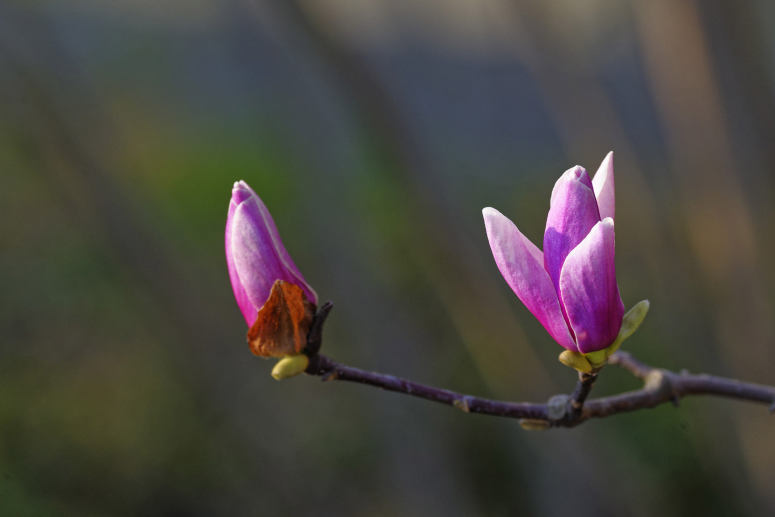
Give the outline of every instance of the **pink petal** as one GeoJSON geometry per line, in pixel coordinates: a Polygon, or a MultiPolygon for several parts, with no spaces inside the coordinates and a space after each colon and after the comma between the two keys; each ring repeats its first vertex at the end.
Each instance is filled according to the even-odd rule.
{"type": "Polygon", "coordinates": [[[615,276],[615,247],[614,222],[612,218],[607,218],[595,225],[584,240],[568,254],[560,275],[560,297],[576,339],[579,352],[586,353],[605,348],[613,342],[619,332],[624,311],[615,276]]]}
{"type": "Polygon", "coordinates": [[[265,205],[261,200],[243,180],[238,183],[244,188],[247,188],[253,195],[258,207],[259,214],[269,233],[275,250],[283,268],[286,272],[287,276],[286,281],[297,284],[304,290],[308,300],[315,304],[319,303],[316,291],[306,282],[300,271],[293,261],[283,244],[273,218],[265,205]]]}
{"type": "Polygon", "coordinates": [[[513,222],[494,209],[487,207],[483,211],[486,230],[491,249],[497,265],[506,282],[531,313],[536,317],[555,341],[565,348],[577,350],[561,311],[559,301],[551,280],[543,266],[543,257],[541,251],[521,233],[513,222]]]}
{"type": "Polygon", "coordinates": [[[317,296],[313,289],[308,285],[285,249],[273,220],[266,207],[260,199],[245,182],[237,182],[234,186],[228,215],[225,239],[227,264],[235,297],[248,325],[252,325],[257,317],[257,313],[269,296],[273,283],[278,279],[299,285],[304,291],[310,301],[317,304],[317,296]]]}
{"type": "Polygon", "coordinates": [[[608,217],[615,218],[615,198],[614,165],[614,153],[612,151],[607,154],[596,173],[592,181],[594,191],[598,204],[601,219],[608,217]]]}
{"type": "Polygon", "coordinates": [[[233,225],[234,219],[233,215],[237,208],[238,204],[233,197],[230,202],[225,233],[225,246],[227,266],[231,284],[236,301],[248,325],[252,325],[256,317],[258,309],[251,302],[239,277],[234,260],[233,243],[233,225]]]}
{"type": "Polygon", "coordinates": [[[597,202],[593,190],[591,181],[586,171],[581,166],[575,166],[564,173],[557,181],[552,192],[551,200],[544,237],[544,265],[558,292],[560,271],[567,256],[587,235],[591,229],[600,219],[597,202]]]}

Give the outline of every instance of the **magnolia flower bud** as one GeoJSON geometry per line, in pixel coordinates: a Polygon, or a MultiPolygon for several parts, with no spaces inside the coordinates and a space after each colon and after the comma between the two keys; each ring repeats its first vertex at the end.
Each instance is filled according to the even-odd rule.
{"type": "Polygon", "coordinates": [[[284,247],[272,217],[263,202],[243,180],[234,184],[227,220],[225,236],[226,257],[230,279],[237,303],[250,329],[247,337],[254,354],[265,357],[280,357],[301,352],[306,345],[308,332],[316,309],[317,295],[305,280],[284,247]]]}

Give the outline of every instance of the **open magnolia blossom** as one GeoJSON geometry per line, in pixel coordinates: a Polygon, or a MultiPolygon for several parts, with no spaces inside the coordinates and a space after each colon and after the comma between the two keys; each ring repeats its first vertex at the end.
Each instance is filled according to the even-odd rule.
{"type": "Polygon", "coordinates": [[[226,259],[233,291],[238,305],[250,329],[248,333],[248,341],[254,354],[264,357],[281,357],[301,353],[306,345],[308,332],[316,310],[317,294],[305,280],[283,245],[275,224],[266,206],[251,188],[243,180],[234,184],[228,212],[225,236],[226,259]]]}
{"type": "Polygon", "coordinates": [[[513,222],[493,208],[485,208],[483,212],[487,236],[497,265],[506,282],[557,343],[570,351],[585,354],[606,349],[616,341],[622,324],[624,308],[616,281],[614,231],[614,179],[613,152],[604,158],[593,180],[580,165],[567,170],[557,181],[552,192],[543,243],[543,252],[521,233],[513,222]]]}

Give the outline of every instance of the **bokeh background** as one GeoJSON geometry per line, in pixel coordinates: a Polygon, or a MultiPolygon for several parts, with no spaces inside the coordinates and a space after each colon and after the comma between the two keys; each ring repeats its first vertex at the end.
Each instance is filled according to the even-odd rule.
{"type": "MultiPolygon", "coordinates": [[[[775,380],[775,242],[775,145],[775,5],[761,1],[619,1],[161,0],[0,0],[0,515],[562,515],[772,515],[775,510],[775,421],[762,406],[703,398],[544,433],[526,433],[512,420],[462,414],[450,408],[364,387],[301,377],[279,383],[268,376],[273,363],[253,357],[245,342],[245,324],[233,300],[223,257],[223,230],[232,181],[245,178],[269,205],[292,256],[321,297],[337,304],[326,328],[324,351],[347,363],[488,397],[539,401],[572,388],[575,375],[555,360],[560,349],[507,288],[490,255],[479,210],[492,205],[514,219],[529,237],[540,243],[551,188],[562,171],[579,162],[593,172],[609,149],[616,152],[618,278],[626,306],[649,297],[653,312],[626,347],[646,362],[673,369],[687,368],[772,384],[775,380]]],[[[638,387],[625,373],[609,368],[594,389],[597,396],[638,387]]]]}

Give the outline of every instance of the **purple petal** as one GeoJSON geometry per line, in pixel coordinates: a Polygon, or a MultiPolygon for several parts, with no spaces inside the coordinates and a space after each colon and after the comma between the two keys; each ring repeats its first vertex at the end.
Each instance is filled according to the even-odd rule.
{"type": "Polygon", "coordinates": [[[592,181],[594,191],[598,204],[601,219],[608,217],[615,218],[615,203],[614,160],[614,154],[612,150],[606,156],[597,171],[592,181]]]}
{"type": "Polygon", "coordinates": [[[258,308],[253,306],[239,278],[234,261],[234,256],[232,242],[233,224],[234,220],[233,215],[236,210],[238,205],[233,196],[230,202],[225,233],[225,245],[227,265],[230,280],[236,301],[248,324],[251,326],[256,317],[258,308]]]}
{"type": "Polygon", "coordinates": [[[252,325],[256,318],[257,313],[269,296],[273,283],[278,279],[299,285],[304,291],[310,301],[317,304],[317,295],[304,279],[283,245],[273,220],[264,204],[246,183],[241,181],[234,184],[227,222],[225,239],[227,264],[232,285],[236,300],[248,324],[252,325]]]}
{"type": "Polygon", "coordinates": [[[258,207],[260,215],[267,228],[273,243],[273,247],[278,254],[281,264],[287,275],[284,280],[298,285],[304,290],[308,300],[315,304],[319,303],[316,291],[306,282],[300,271],[293,261],[283,244],[276,226],[270,213],[262,201],[248,185],[243,180],[239,182],[241,189],[247,189],[252,195],[258,207]]]}
{"type": "Polygon", "coordinates": [[[595,225],[584,240],[568,254],[560,276],[560,297],[576,339],[579,352],[586,353],[605,348],[613,342],[619,332],[624,310],[616,281],[615,268],[615,252],[614,221],[609,217],[595,225]]]}
{"type": "Polygon", "coordinates": [[[586,171],[581,166],[575,166],[564,173],[558,180],[553,188],[544,237],[544,265],[559,294],[559,283],[560,271],[567,256],[587,235],[591,229],[600,219],[598,208],[591,181],[586,171]]]}
{"type": "Polygon", "coordinates": [[[549,276],[543,266],[542,252],[520,232],[514,223],[496,210],[490,207],[483,209],[486,230],[491,249],[497,265],[506,282],[531,313],[535,316],[553,338],[562,346],[572,350],[577,350],[562,313],[556,292],[549,276]]]}

